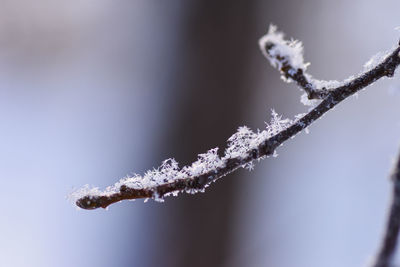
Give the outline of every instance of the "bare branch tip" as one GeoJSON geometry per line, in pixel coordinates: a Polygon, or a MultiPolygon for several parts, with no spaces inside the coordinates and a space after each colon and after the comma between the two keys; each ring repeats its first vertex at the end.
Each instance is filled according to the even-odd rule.
{"type": "Polygon", "coordinates": [[[76,201],[76,205],[80,208],[88,210],[96,209],[100,207],[98,204],[98,197],[90,196],[84,196],[76,201]]]}

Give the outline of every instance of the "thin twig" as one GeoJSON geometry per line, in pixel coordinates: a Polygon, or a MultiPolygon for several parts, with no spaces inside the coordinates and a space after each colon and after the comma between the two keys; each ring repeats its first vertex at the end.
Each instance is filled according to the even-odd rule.
{"type": "Polygon", "coordinates": [[[386,225],[385,232],[379,252],[374,264],[373,263],[373,267],[387,267],[391,266],[397,244],[400,227],[400,152],[398,158],[393,170],[392,177],[393,186],[392,197],[392,201],[389,214],[388,215],[388,220],[386,225]]]}
{"type": "Polygon", "coordinates": [[[302,68],[296,68],[289,64],[286,58],[279,55],[273,55],[268,52],[277,44],[271,43],[273,42],[269,42],[265,44],[265,50],[269,57],[274,58],[281,63],[280,70],[282,74],[286,79],[290,79],[296,82],[298,86],[299,86],[307,93],[308,99],[324,99],[329,94],[329,90],[325,88],[318,88],[309,77],[305,74],[305,70],[302,68]]]}
{"type": "MultiPolygon", "coordinates": [[[[318,90],[308,85],[307,77],[303,75],[303,70],[290,65],[285,55],[279,55],[275,59],[282,62],[280,70],[288,77],[296,81],[307,93],[309,98],[315,98],[322,99],[322,102],[298,120],[294,121],[292,125],[289,126],[262,142],[255,148],[250,149],[240,156],[224,158],[224,161],[222,165],[199,175],[187,175],[157,185],[153,187],[139,188],[132,188],[125,185],[121,185],[118,192],[103,194],[88,194],[79,198],[76,202],[76,205],[84,209],[95,209],[100,207],[105,208],[111,204],[122,200],[144,198],[160,199],[169,194],[179,192],[196,192],[204,189],[212,182],[252,162],[273,154],[276,148],[310,125],[316,120],[343,100],[379,79],[383,77],[392,77],[396,69],[400,63],[400,56],[399,58],[400,47],[396,47],[379,65],[338,87],[327,90],[322,89],[318,90]]],[[[268,51],[277,44],[267,43],[265,49],[268,57],[268,51]]]]}

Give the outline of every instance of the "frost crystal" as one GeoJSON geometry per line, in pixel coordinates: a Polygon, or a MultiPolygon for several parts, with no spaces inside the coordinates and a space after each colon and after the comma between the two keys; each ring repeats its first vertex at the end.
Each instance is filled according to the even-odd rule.
{"type": "MultiPolygon", "coordinates": [[[[337,81],[324,81],[315,79],[310,75],[306,73],[307,68],[310,64],[304,62],[303,51],[303,47],[301,42],[297,40],[285,40],[282,32],[278,32],[276,26],[270,25],[268,33],[259,40],[259,45],[262,52],[267,59],[268,59],[272,66],[281,70],[281,78],[287,83],[293,82],[292,78],[299,70],[303,74],[308,83],[306,86],[306,91],[312,92],[313,91],[317,91],[321,89],[328,90],[337,87],[340,83],[337,81]],[[285,68],[286,73],[282,70],[285,68]]],[[[309,100],[307,93],[301,97],[301,101],[304,105],[313,106],[319,102],[319,100],[309,100]]]]}
{"type": "Polygon", "coordinates": [[[368,71],[374,68],[381,63],[389,56],[392,51],[383,51],[385,52],[380,52],[371,57],[364,65],[364,71],[368,71]]]}
{"type": "MultiPolygon", "coordinates": [[[[238,131],[234,134],[228,139],[228,147],[226,150],[224,159],[233,158],[246,158],[250,150],[257,148],[260,144],[264,142],[269,138],[285,129],[291,125],[293,121],[289,119],[282,119],[282,116],[277,114],[274,109],[271,112],[272,117],[270,123],[266,123],[266,129],[262,131],[258,130],[257,133],[254,132],[245,126],[239,127],[238,131]]],[[[251,166],[246,166],[244,166],[251,169],[251,166]]]]}
{"type": "Polygon", "coordinates": [[[303,93],[301,96],[300,101],[303,105],[308,106],[312,106],[316,105],[319,101],[320,100],[313,99],[309,99],[307,93],[303,93]]]}
{"type": "Polygon", "coordinates": [[[215,148],[210,150],[206,153],[198,155],[198,160],[192,163],[192,165],[184,167],[182,170],[182,175],[189,174],[189,176],[199,176],[208,172],[212,170],[215,170],[224,166],[224,163],[218,155],[217,153],[219,148],[215,148]]]}
{"type": "Polygon", "coordinates": [[[254,132],[247,127],[245,126],[241,126],[243,127],[239,127],[238,131],[234,134],[228,139],[228,147],[225,152],[226,157],[233,158],[245,158],[252,145],[253,140],[255,140],[257,136],[254,132]]]}
{"type": "Polygon", "coordinates": [[[282,116],[277,114],[273,108],[271,112],[272,116],[271,123],[268,125],[267,123],[267,129],[272,137],[272,135],[274,135],[287,128],[293,122],[289,119],[282,119],[282,116]]]}
{"type": "Polygon", "coordinates": [[[261,50],[264,55],[269,61],[273,67],[281,69],[282,65],[282,60],[276,60],[277,56],[284,58],[283,62],[284,61],[288,62],[292,67],[296,69],[300,68],[301,69],[306,70],[309,63],[304,63],[303,52],[303,47],[301,42],[297,40],[291,40],[289,41],[284,39],[284,33],[277,31],[277,27],[274,25],[270,25],[269,29],[267,34],[262,37],[259,41],[259,45],[261,50]],[[266,48],[269,44],[273,44],[273,46],[267,53],[266,48]]]}

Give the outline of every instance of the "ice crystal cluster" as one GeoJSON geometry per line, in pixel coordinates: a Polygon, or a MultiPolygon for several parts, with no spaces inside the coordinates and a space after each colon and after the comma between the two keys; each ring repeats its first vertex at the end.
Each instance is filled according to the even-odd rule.
{"type": "Polygon", "coordinates": [[[306,70],[309,63],[304,63],[303,51],[303,47],[302,42],[293,39],[291,40],[284,40],[284,33],[277,31],[277,27],[274,25],[270,25],[269,29],[267,34],[260,38],[259,43],[260,48],[265,57],[266,57],[274,68],[280,69],[285,61],[289,63],[293,68],[298,69],[298,68],[306,70]],[[269,46],[269,44],[274,44],[267,52],[265,48],[269,46]],[[283,58],[280,60],[277,58],[283,58]]]}
{"type": "MultiPolygon", "coordinates": [[[[293,39],[289,40],[284,39],[284,33],[277,30],[276,25],[270,25],[268,33],[259,39],[259,47],[272,66],[280,70],[287,65],[289,68],[288,73],[295,74],[300,68],[310,83],[310,90],[317,90],[320,88],[334,88],[340,83],[336,81],[325,81],[314,79],[310,74],[306,73],[307,67],[311,64],[304,61],[304,54],[302,42],[293,39]]],[[[305,105],[315,105],[317,101],[308,99],[307,93],[304,93],[301,98],[301,102],[305,105]]],[[[288,78],[282,73],[281,77],[284,81],[289,83],[294,81],[290,78],[288,78]]]]}

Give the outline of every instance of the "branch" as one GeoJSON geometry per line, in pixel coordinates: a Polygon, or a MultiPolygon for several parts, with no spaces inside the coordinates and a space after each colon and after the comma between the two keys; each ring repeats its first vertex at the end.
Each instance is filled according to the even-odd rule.
{"type": "Polygon", "coordinates": [[[282,32],[278,32],[276,26],[271,25],[268,33],[260,39],[259,44],[263,53],[270,62],[272,66],[276,68],[281,72],[283,81],[290,82],[294,81],[304,90],[309,100],[314,99],[324,99],[329,93],[328,85],[335,85],[335,81],[326,82],[313,79],[312,76],[306,73],[306,69],[310,64],[304,62],[303,55],[303,47],[301,42],[297,40],[288,41],[284,39],[284,35],[282,32]]]}
{"type": "Polygon", "coordinates": [[[180,168],[174,159],[167,159],[159,168],[147,172],[143,177],[138,175],[122,179],[113,186],[109,187],[103,192],[95,188],[91,189],[87,186],[73,194],[76,199],[76,205],[81,208],[88,209],[105,208],[111,204],[122,200],[144,198],[151,198],[161,202],[166,195],[176,195],[180,192],[194,193],[202,191],[213,182],[226,175],[242,167],[252,169],[254,161],[273,155],[277,147],[310,125],[328,111],[348,97],[383,77],[392,77],[400,61],[399,53],[400,47],[395,47],[391,52],[386,54],[367,71],[356,77],[351,78],[341,83],[333,81],[328,82],[315,80],[305,72],[308,65],[304,63],[301,43],[297,41],[287,41],[283,39],[283,34],[276,31],[276,27],[271,26],[269,32],[260,39],[261,50],[274,67],[279,69],[287,82],[294,81],[301,86],[310,99],[323,99],[320,103],[310,111],[294,120],[287,119],[283,120],[273,110],[271,123],[263,131],[255,133],[246,127],[242,127],[228,139],[228,146],[222,158],[218,156],[218,148],[212,149],[204,154],[200,154],[198,160],[188,166],[180,168]]]}
{"type": "Polygon", "coordinates": [[[387,267],[391,266],[397,244],[400,227],[400,152],[392,174],[393,186],[392,201],[389,214],[387,223],[385,233],[383,237],[381,246],[377,257],[373,266],[376,267],[387,267]]]}

